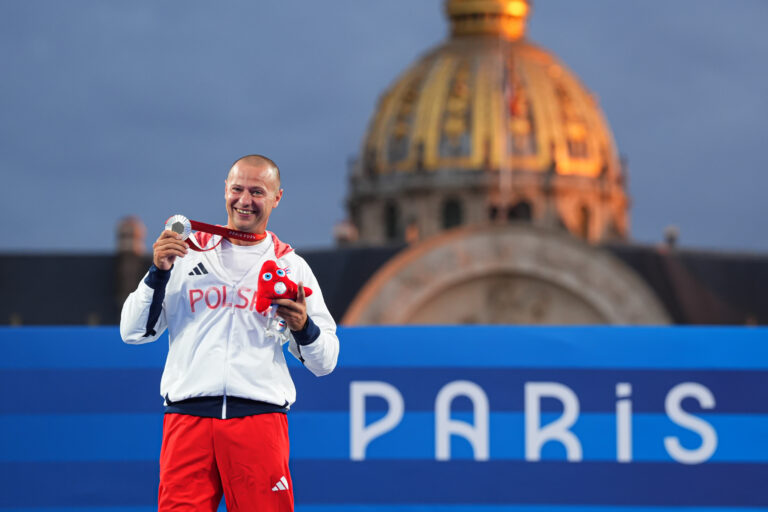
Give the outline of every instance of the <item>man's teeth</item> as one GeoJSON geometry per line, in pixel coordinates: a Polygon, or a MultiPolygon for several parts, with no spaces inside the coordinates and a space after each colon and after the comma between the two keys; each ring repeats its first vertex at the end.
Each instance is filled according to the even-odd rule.
{"type": "Polygon", "coordinates": [[[235,211],[241,214],[252,214],[253,212],[249,210],[246,210],[235,208],[235,211]]]}

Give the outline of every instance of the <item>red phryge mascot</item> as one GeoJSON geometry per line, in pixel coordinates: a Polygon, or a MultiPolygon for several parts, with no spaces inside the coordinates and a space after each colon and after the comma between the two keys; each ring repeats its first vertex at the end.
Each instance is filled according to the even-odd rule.
{"type": "MultiPolygon", "coordinates": [[[[257,292],[256,310],[261,314],[265,314],[272,304],[272,300],[289,298],[287,299],[297,300],[298,287],[296,283],[290,279],[287,275],[286,269],[279,268],[274,260],[269,260],[263,264],[259,274],[259,282],[257,292]]],[[[312,294],[312,290],[305,286],[304,290],[307,297],[312,294]]]]}

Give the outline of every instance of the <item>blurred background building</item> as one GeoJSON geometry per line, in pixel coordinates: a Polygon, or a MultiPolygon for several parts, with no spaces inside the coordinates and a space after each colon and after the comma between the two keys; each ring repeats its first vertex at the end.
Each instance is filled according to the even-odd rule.
{"type": "MultiPolygon", "coordinates": [[[[334,318],[343,324],[767,324],[768,303],[760,292],[768,283],[768,256],[679,249],[676,228],[670,227],[658,247],[631,243],[627,183],[629,171],[618,150],[610,128],[595,97],[556,56],[528,40],[525,24],[533,9],[528,0],[446,0],[444,9],[451,28],[447,40],[418,59],[383,91],[363,139],[359,156],[350,164],[347,203],[348,219],[336,226],[336,248],[301,253],[314,269],[334,318]]],[[[4,293],[0,299],[0,321],[6,324],[117,324],[121,303],[147,269],[151,258],[144,252],[146,231],[140,220],[128,217],[118,227],[115,255],[0,255],[0,277],[4,293]],[[42,274],[48,279],[31,281],[28,276],[42,274]]]]}

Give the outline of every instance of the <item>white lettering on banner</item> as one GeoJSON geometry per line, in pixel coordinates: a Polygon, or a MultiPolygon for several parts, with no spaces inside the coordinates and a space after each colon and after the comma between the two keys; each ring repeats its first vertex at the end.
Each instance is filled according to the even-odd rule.
{"type": "Polygon", "coordinates": [[[378,381],[351,381],[350,386],[350,460],[365,460],[366,448],[371,441],[396,427],[402,419],[404,412],[404,404],[403,397],[397,389],[389,383],[378,381]],[[385,399],[389,407],[384,417],[366,426],[365,421],[366,412],[365,401],[368,396],[377,396],[385,399]]]}
{"type": "Polygon", "coordinates": [[[631,421],[632,413],[632,403],[629,398],[632,392],[632,388],[630,383],[617,383],[616,388],[616,397],[622,399],[617,401],[616,406],[617,457],[617,462],[627,463],[632,461],[632,425],[631,421]]]}
{"type": "Polygon", "coordinates": [[[436,398],[435,405],[435,460],[450,460],[450,436],[454,434],[463,437],[469,441],[472,446],[475,460],[481,461],[489,459],[489,407],[486,393],[476,384],[469,381],[454,381],[441,388],[436,398]],[[451,419],[450,415],[452,401],[459,396],[467,396],[473,403],[473,424],[451,419]]]}
{"type": "Polygon", "coordinates": [[[525,460],[530,461],[539,461],[541,456],[541,448],[547,441],[559,441],[565,446],[567,461],[572,462],[578,462],[582,460],[582,448],[578,439],[569,429],[577,420],[579,413],[579,401],[574,392],[566,386],[555,382],[525,382],[525,460]],[[563,404],[563,414],[556,420],[541,428],[540,405],[541,397],[549,397],[557,399],[563,404]]]}
{"type": "Polygon", "coordinates": [[[665,409],[668,416],[673,422],[698,434],[703,439],[700,447],[694,450],[689,450],[683,447],[677,437],[669,436],[664,438],[664,445],[670,456],[677,461],[686,464],[698,464],[706,461],[713,455],[717,447],[718,440],[716,431],[709,423],[684,411],[681,406],[683,399],[690,397],[697,399],[703,409],[712,409],[715,405],[715,400],[710,390],[701,384],[690,382],[686,382],[677,385],[668,392],[665,401],[665,409]]]}
{"type": "MultiPolygon", "coordinates": [[[[578,419],[580,410],[579,399],[573,390],[564,384],[553,382],[525,382],[524,387],[525,461],[540,461],[543,446],[550,441],[560,442],[566,448],[566,457],[569,462],[579,462],[583,459],[582,446],[578,437],[570,430],[578,419]],[[542,398],[555,398],[563,404],[563,413],[557,419],[541,426],[541,402],[542,398]]],[[[481,386],[469,381],[460,380],[447,383],[438,391],[435,401],[435,460],[451,460],[451,435],[461,436],[471,444],[475,461],[490,460],[490,409],[487,395],[481,386]],[[469,423],[451,418],[451,406],[455,397],[467,396],[473,404],[473,421],[469,423]]],[[[351,381],[350,386],[350,460],[365,460],[369,443],[396,428],[401,422],[404,415],[404,397],[396,387],[384,381],[351,381]],[[369,396],[383,398],[387,403],[387,411],[383,417],[366,426],[366,400],[369,396]]],[[[703,409],[715,408],[715,398],[708,388],[696,382],[687,382],[676,385],[668,393],[665,400],[666,414],[672,422],[699,435],[703,441],[697,449],[685,449],[676,436],[667,436],[663,441],[667,452],[675,461],[687,464],[698,464],[709,460],[717,448],[718,436],[712,425],[704,420],[683,410],[682,403],[685,398],[696,398],[703,409]]],[[[616,460],[621,463],[629,463],[633,461],[632,384],[620,381],[616,386],[616,460]]]]}

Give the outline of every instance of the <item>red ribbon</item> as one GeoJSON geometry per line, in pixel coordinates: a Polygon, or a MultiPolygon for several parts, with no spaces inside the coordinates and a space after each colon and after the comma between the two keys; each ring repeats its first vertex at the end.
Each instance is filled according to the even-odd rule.
{"type": "Polygon", "coordinates": [[[217,247],[224,238],[230,239],[234,239],[251,242],[258,242],[266,238],[267,234],[265,233],[258,234],[239,231],[222,226],[208,224],[206,223],[190,220],[191,229],[217,235],[223,237],[212,247],[207,249],[199,248],[191,236],[186,240],[191,249],[202,252],[211,250],[217,247]]]}

